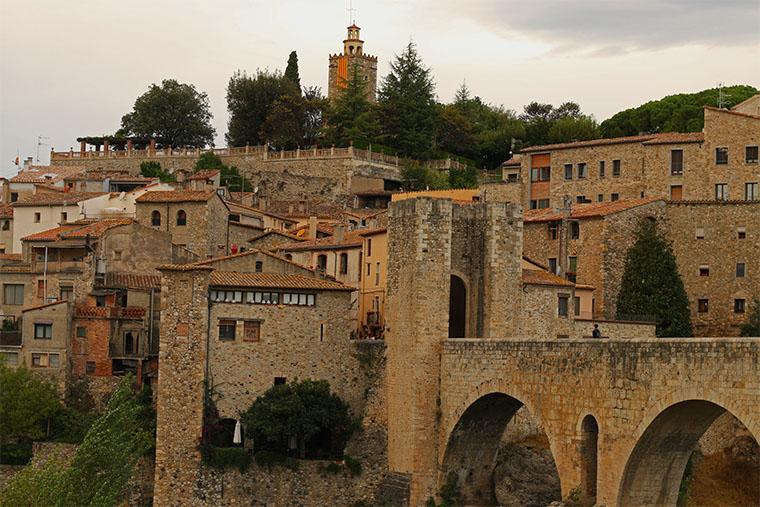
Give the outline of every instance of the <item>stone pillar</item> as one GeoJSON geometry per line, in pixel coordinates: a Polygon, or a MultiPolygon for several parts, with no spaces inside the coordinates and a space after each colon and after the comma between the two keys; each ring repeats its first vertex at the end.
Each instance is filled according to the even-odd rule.
{"type": "Polygon", "coordinates": [[[485,208],[486,220],[483,282],[484,286],[483,312],[484,320],[483,337],[487,339],[502,339],[519,336],[522,295],[521,289],[522,281],[522,217],[519,205],[500,202],[482,203],[485,208]]]}
{"type": "Polygon", "coordinates": [[[103,149],[104,155],[106,158],[109,154],[110,148],[109,142],[106,140],[104,140],[103,143],[103,149]]]}
{"type": "Polygon", "coordinates": [[[150,156],[155,156],[156,146],[156,140],[152,138],[149,143],[148,149],[149,153],[147,154],[150,156]]]}
{"type": "Polygon", "coordinates": [[[171,265],[158,268],[162,274],[161,317],[157,403],[157,417],[154,504],[158,506],[175,505],[187,505],[199,503],[196,492],[200,471],[200,455],[198,447],[202,433],[204,386],[207,359],[208,315],[208,286],[213,268],[206,266],[188,266],[171,265]]]}
{"type": "Polygon", "coordinates": [[[82,154],[86,152],[86,142],[84,141],[80,141],[80,153],[82,153],[82,154]]]}
{"type": "Polygon", "coordinates": [[[448,315],[451,260],[452,204],[451,200],[416,198],[391,203],[388,233],[388,251],[393,253],[388,260],[386,314],[388,427],[388,457],[390,471],[412,474],[410,505],[421,505],[430,495],[435,496],[438,471],[439,413],[439,385],[441,344],[448,336],[448,315]]]}

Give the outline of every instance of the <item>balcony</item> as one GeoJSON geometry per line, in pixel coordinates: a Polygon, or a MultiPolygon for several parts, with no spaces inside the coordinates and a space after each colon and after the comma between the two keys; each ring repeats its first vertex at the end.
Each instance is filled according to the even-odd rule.
{"type": "Polygon", "coordinates": [[[2,321],[0,329],[0,346],[22,346],[21,324],[19,320],[9,318],[2,321]]]}
{"type": "Polygon", "coordinates": [[[142,320],[146,313],[145,308],[139,307],[116,307],[77,306],[75,309],[75,318],[100,318],[119,319],[142,320]]]}

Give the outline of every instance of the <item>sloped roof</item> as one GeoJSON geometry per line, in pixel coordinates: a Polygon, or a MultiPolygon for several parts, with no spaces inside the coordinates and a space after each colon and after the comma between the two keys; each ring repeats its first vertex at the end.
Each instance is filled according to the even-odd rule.
{"type": "Polygon", "coordinates": [[[643,145],[672,144],[695,143],[704,142],[704,132],[685,133],[673,132],[671,133],[665,133],[657,134],[654,138],[644,142],[643,145]]]}
{"type": "Polygon", "coordinates": [[[522,282],[527,284],[536,285],[544,285],[559,286],[574,287],[573,283],[549,272],[544,270],[522,269],[522,282]]]}
{"type": "Polygon", "coordinates": [[[48,205],[62,206],[73,205],[83,201],[109,194],[106,192],[41,192],[26,197],[12,204],[15,207],[49,206],[48,205]]]}
{"type": "MultiPolygon", "coordinates": [[[[632,199],[586,204],[577,204],[572,207],[570,218],[577,219],[602,217],[627,210],[654,202],[662,200],[656,197],[651,197],[647,198],[632,199]]],[[[524,222],[528,223],[537,222],[560,221],[563,216],[562,212],[554,208],[540,209],[528,210],[524,212],[524,222]]]]}
{"type": "Polygon", "coordinates": [[[248,240],[249,242],[253,242],[271,234],[275,234],[294,241],[304,241],[304,239],[300,237],[295,236],[289,233],[274,229],[270,229],[248,240]]]}
{"type": "Polygon", "coordinates": [[[86,220],[69,224],[64,224],[58,227],[39,232],[21,238],[22,241],[54,241],[66,239],[83,239],[89,236],[93,238],[97,238],[110,229],[120,226],[132,224],[134,221],[130,218],[121,218],[119,219],[107,219],[94,221],[86,220]]]}
{"type": "Polygon", "coordinates": [[[37,310],[61,304],[68,303],[68,301],[64,299],[65,300],[61,300],[44,304],[32,307],[26,308],[22,310],[22,313],[26,313],[25,312],[37,310]]]}
{"type": "Polygon", "coordinates": [[[116,287],[132,289],[140,289],[161,288],[161,275],[156,275],[129,273],[119,273],[107,272],[105,278],[105,287],[116,287]]]}
{"type": "Polygon", "coordinates": [[[718,112],[736,115],[754,119],[760,119],[760,116],[754,115],[733,110],[719,108],[711,106],[705,106],[704,109],[713,111],[718,112]]]}
{"type": "Polygon", "coordinates": [[[23,169],[15,176],[8,180],[14,183],[54,183],[83,172],[86,169],[82,166],[52,166],[32,165],[23,169]]]}
{"type": "MultiPolygon", "coordinates": [[[[610,138],[603,138],[591,140],[543,145],[526,147],[521,150],[522,153],[528,153],[566,149],[633,143],[652,144],[662,144],[679,143],[704,142],[704,136],[703,132],[689,133],[668,132],[668,133],[647,134],[641,135],[610,138]]],[[[719,110],[727,112],[732,111],[719,110]]],[[[742,114],[733,112],[735,114],[742,114]]]]}
{"type": "Polygon", "coordinates": [[[229,287],[272,288],[318,290],[327,290],[354,291],[355,289],[338,282],[295,274],[251,273],[215,271],[211,273],[211,285],[229,287]]]}
{"type": "Polygon", "coordinates": [[[372,230],[364,229],[359,230],[347,231],[339,242],[336,236],[331,236],[303,241],[282,246],[280,249],[284,251],[300,251],[350,248],[361,247],[363,240],[362,235],[370,232],[372,230]]]}
{"type": "Polygon", "coordinates": [[[198,171],[188,178],[190,180],[208,180],[213,179],[220,174],[220,170],[205,170],[201,171],[198,171]]]}
{"type": "Polygon", "coordinates": [[[159,202],[206,202],[215,195],[217,195],[215,191],[175,191],[150,191],[145,193],[137,198],[136,202],[144,203],[159,202]]]}

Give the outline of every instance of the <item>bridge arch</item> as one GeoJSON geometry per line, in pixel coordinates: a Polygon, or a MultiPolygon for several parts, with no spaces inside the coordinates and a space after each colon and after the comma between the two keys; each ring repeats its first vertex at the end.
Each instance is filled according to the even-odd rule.
{"type": "Polygon", "coordinates": [[[468,336],[468,313],[470,309],[468,302],[468,298],[470,294],[469,288],[467,285],[466,278],[457,273],[451,272],[450,277],[449,304],[449,327],[448,338],[463,338],[468,336]]]}
{"type": "Polygon", "coordinates": [[[729,403],[719,403],[709,400],[709,396],[694,396],[660,403],[649,412],[635,432],[634,446],[627,459],[621,480],[618,497],[618,506],[623,507],[637,507],[641,505],[666,506],[676,505],[679,491],[686,465],[699,440],[718,417],[729,412],[746,426],[757,442],[757,430],[756,421],[741,410],[732,410],[729,403]]]}
{"type": "MultiPolygon", "coordinates": [[[[508,424],[522,407],[526,408],[542,428],[544,427],[539,415],[531,409],[530,403],[524,403],[521,398],[505,394],[507,390],[493,388],[489,382],[480,386],[470,398],[451,415],[446,431],[440,470],[439,484],[445,484],[451,473],[455,474],[459,488],[459,501],[465,505],[496,505],[494,469],[501,439],[508,424]]],[[[546,435],[549,440],[550,451],[555,455],[551,439],[546,435]]]]}

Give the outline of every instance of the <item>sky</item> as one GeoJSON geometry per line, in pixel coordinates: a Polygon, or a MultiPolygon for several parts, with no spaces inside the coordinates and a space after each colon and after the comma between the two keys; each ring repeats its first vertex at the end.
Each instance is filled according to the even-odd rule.
{"type": "MultiPolygon", "coordinates": [[[[439,100],[449,102],[462,82],[485,101],[519,111],[532,100],[557,104],[573,100],[600,122],[620,110],[674,93],[693,92],[723,84],[749,84],[760,88],[760,0],[467,0],[353,0],[355,22],[362,28],[365,52],[378,56],[380,77],[388,73],[389,61],[413,40],[425,64],[431,67],[439,100]]],[[[132,0],[128,2],[108,0],[0,0],[0,175],[15,174],[14,158],[40,155],[40,163],[47,163],[50,149],[69,150],[79,136],[111,134],[119,128],[122,115],[130,111],[135,99],[151,85],[169,77],[194,85],[209,96],[218,146],[223,146],[227,120],[225,89],[235,70],[284,69],[290,51],[297,50],[302,84],[327,88],[328,54],[340,52],[349,22],[348,0],[132,0]]]]}

